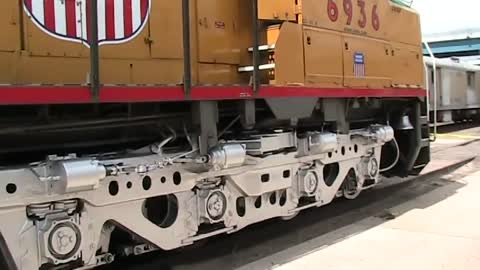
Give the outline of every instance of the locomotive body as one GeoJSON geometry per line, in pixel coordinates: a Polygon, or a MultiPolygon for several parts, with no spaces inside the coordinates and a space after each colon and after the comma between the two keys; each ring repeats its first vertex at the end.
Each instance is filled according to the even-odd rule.
{"type": "Polygon", "coordinates": [[[300,210],[326,205],[339,196],[354,200],[361,192],[377,185],[381,177],[417,175],[429,162],[430,154],[424,66],[418,13],[405,6],[386,0],[252,0],[189,0],[179,1],[157,0],[7,0],[0,14],[0,83],[0,163],[0,254],[0,266],[23,269],[54,268],[85,269],[112,262],[116,257],[136,255],[158,249],[171,250],[219,234],[236,232],[251,224],[272,218],[292,219],[300,210]]]}
{"type": "MultiPolygon", "coordinates": [[[[415,12],[387,1],[264,1],[258,3],[258,17],[263,26],[259,30],[260,45],[270,46],[261,64],[272,64],[265,73],[262,82],[277,85],[305,85],[327,87],[343,87],[393,88],[397,86],[422,87],[424,83],[419,18],[415,12]],[[364,72],[354,72],[355,53],[359,62],[364,57],[364,72]]],[[[90,1],[67,0],[63,1],[49,1],[25,0],[21,6],[15,1],[7,1],[3,8],[0,54],[1,67],[0,80],[3,84],[46,84],[79,85],[89,83],[90,63],[89,45],[92,31],[90,24],[90,1]]],[[[123,84],[152,85],[178,84],[183,82],[182,2],[162,0],[158,1],[143,0],[123,1],[100,1],[98,8],[98,30],[100,50],[100,72],[103,84],[123,84]]],[[[252,65],[252,58],[248,50],[252,45],[252,6],[239,0],[230,1],[211,0],[207,1],[192,1],[190,10],[191,38],[192,79],[196,85],[209,84],[249,84],[249,76],[238,71],[239,67],[252,65]]]]}

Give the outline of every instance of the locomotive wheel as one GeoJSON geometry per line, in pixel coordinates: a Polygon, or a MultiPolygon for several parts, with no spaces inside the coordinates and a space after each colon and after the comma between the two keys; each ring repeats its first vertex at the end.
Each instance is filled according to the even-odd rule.
{"type": "Polygon", "coordinates": [[[351,169],[345,178],[343,185],[342,184],[343,190],[343,196],[347,199],[351,200],[355,199],[360,195],[361,191],[361,189],[359,185],[358,179],[354,170],[352,169],[351,169]]]}

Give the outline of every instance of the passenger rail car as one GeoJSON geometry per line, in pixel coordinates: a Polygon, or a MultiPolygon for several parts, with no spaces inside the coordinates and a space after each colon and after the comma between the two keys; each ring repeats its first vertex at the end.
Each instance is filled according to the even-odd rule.
{"type": "Polygon", "coordinates": [[[424,67],[418,14],[398,0],[182,0],[3,0],[0,14],[0,269],[87,269],[111,262],[117,258],[159,249],[168,250],[179,248],[216,235],[234,233],[249,225],[273,218],[292,219],[299,211],[328,204],[338,197],[354,199],[364,190],[374,187],[382,175],[389,177],[417,174],[429,163],[430,153],[424,67]]]}
{"type": "Polygon", "coordinates": [[[434,71],[433,60],[428,57],[424,58],[428,68],[428,81],[430,92],[430,107],[432,112],[436,105],[438,113],[438,118],[440,122],[448,122],[459,121],[467,119],[478,119],[480,108],[480,67],[469,64],[456,62],[451,59],[435,59],[435,65],[436,75],[434,71]],[[434,104],[435,97],[436,96],[436,104],[434,104]],[[434,92],[436,87],[436,95],[434,92]]]}

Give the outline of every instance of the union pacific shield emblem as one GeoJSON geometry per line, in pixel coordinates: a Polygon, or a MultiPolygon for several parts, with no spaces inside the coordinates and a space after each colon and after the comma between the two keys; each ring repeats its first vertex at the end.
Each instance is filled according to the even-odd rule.
{"type": "MultiPolygon", "coordinates": [[[[60,39],[82,43],[89,47],[91,39],[90,10],[92,1],[88,0],[23,0],[25,11],[33,22],[41,29],[50,35],[60,39]]],[[[118,44],[127,42],[133,39],[140,33],[147,23],[151,5],[151,0],[97,0],[98,18],[98,40],[100,45],[107,44],[118,44]]]]}

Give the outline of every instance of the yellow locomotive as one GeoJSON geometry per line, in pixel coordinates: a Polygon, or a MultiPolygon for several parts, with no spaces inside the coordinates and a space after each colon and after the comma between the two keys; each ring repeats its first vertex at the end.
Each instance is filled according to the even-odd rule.
{"type": "Polygon", "coordinates": [[[304,209],[326,205],[339,196],[354,200],[363,191],[378,185],[380,177],[406,176],[420,173],[430,160],[429,131],[419,15],[398,0],[21,0],[4,0],[0,14],[0,215],[0,269],[87,269],[113,262],[116,257],[135,255],[160,249],[171,250],[220,234],[236,232],[249,225],[273,218],[290,219],[304,209]]]}

